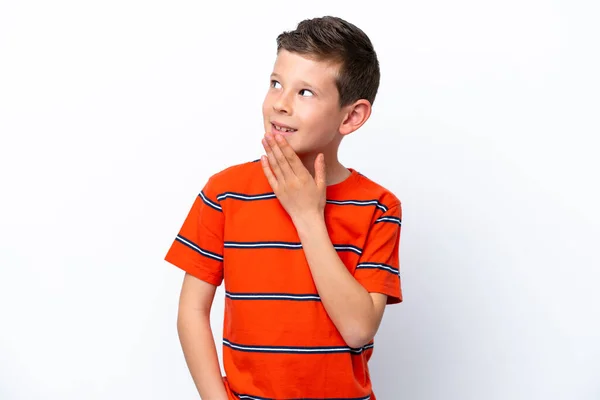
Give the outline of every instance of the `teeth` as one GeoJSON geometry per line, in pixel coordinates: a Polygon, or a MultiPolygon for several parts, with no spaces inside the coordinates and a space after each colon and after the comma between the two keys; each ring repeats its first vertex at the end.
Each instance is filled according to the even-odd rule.
{"type": "Polygon", "coordinates": [[[297,130],[294,129],[281,127],[276,125],[274,125],[277,130],[285,132],[293,132],[297,130]]]}

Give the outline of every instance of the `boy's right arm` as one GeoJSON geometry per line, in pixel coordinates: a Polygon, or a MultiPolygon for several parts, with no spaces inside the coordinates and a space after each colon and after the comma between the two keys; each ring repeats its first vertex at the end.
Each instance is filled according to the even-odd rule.
{"type": "Polygon", "coordinates": [[[178,334],[186,362],[194,382],[202,400],[227,400],[228,396],[224,385],[210,323],[210,311],[216,290],[215,286],[186,273],[184,278],[180,295],[177,323],[178,334]]]}

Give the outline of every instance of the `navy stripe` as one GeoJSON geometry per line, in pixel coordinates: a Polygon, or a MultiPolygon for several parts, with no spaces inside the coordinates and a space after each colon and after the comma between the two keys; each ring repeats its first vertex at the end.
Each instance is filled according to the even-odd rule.
{"type": "Polygon", "coordinates": [[[199,195],[199,196],[203,201],[205,204],[218,211],[221,211],[222,213],[222,207],[218,204],[209,199],[204,193],[202,190],[199,195]]]}
{"type": "Polygon", "coordinates": [[[227,248],[278,248],[297,249],[301,249],[302,247],[301,243],[287,242],[266,241],[264,242],[236,242],[228,241],[224,243],[224,247],[227,248]]]}
{"type": "Polygon", "coordinates": [[[238,293],[230,292],[226,291],[226,297],[235,300],[275,300],[298,301],[321,301],[319,294],[302,294],[280,293],[238,293]]]}
{"type": "MultiPolygon", "coordinates": [[[[355,398],[326,398],[322,397],[318,398],[289,398],[284,400],[370,400],[372,395],[369,395],[365,397],[355,398]]],[[[231,392],[240,399],[247,400],[277,400],[275,399],[245,394],[241,394],[234,391],[231,392]]]]}
{"type": "Polygon", "coordinates": [[[392,273],[396,275],[399,275],[399,269],[393,267],[387,264],[379,263],[370,263],[366,262],[364,263],[359,263],[356,268],[357,269],[379,269],[392,273]]]}
{"type": "Polygon", "coordinates": [[[272,199],[276,199],[276,195],[273,193],[267,193],[252,195],[248,195],[240,193],[232,192],[225,192],[218,195],[217,200],[221,201],[228,198],[232,198],[237,200],[248,201],[265,200],[272,199]]]}
{"type": "Polygon", "coordinates": [[[216,253],[211,252],[202,248],[193,242],[180,235],[177,235],[176,240],[183,244],[202,255],[209,258],[219,261],[223,261],[223,256],[216,253]]]}
{"type": "MultiPolygon", "coordinates": [[[[257,194],[247,194],[236,192],[224,192],[217,195],[217,199],[219,202],[228,198],[245,201],[250,201],[267,200],[276,199],[276,195],[272,192],[261,193],[257,194]]],[[[363,206],[374,206],[380,209],[384,212],[387,212],[389,208],[375,199],[371,200],[350,200],[325,200],[329,204],[340,205],[363,206]]]]}
{"type": "MultiPolygon", "coordinates": [[[[224,248],[241,248],[239,249],[247,248],[258,248],[262,249],[269,248],[276,248],[291,249],[295,250],[302,249],[302,244],[298,242],[279,242],[275,241],[253,242],[236,242],[228,241],[224,243],[224,248]]],[[[362,254],[362,249],[358,247],[348,244],[334,244],[334,248],[338,251],[348,251],[353,252],[360,255],[362,254]]]]}
{"type": "Polygon", "coordinates": [[[387,216],[383,216],[379,218],[374,222],[376,224],[382,222],[390,223],[394,223],[400,225],[401,227],[401,219],[397,217],[387,216]]]}
{"type": "Polygon", "coordinates": [[[362,254],[362,249],[359,248],[355,246],[350,245],[346,245],[342,244],[336,245],[334,243],[334,248],[338,251],[350,251],[360,255],[362,254]]]}
{"type": "Polygon", "coordinates": [[[388,212],[388,207],[376,200],[327,200],[327,203],[331,204],[340,205],[344,205],[367,206],[371,206],[373,205],[380,209],[384,212],[388,212]]]}
{"type": "Polygon", "coordinates": [[[301,354],[323,354],[344,353],[359,354],[374,347],[373,343],[368,344],[360,348],[351,348],[347,346],[331,346],[309,347],[279,346],[268,346],[248,345],[244,345],[231,342],[225,338],[223,338],[223,344],[233,350],[247,352],[272,353],[301,354]]]}

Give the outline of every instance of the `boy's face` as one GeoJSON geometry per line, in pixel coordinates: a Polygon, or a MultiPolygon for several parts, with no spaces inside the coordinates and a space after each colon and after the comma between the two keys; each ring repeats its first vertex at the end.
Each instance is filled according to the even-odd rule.
{"type": "Polygon", "coordinates": [[[339,95],[335,82],[335,77],[339,67],[331,63],[312,60],[295,53],[281,50],[277,57],[271,77],[271,84],[263,103],[263,115],[265,132],[281,133],[285,136],[290,145],[299,156],[309,156],[323,152],[326,158],[336,152],[342,137],[338,129],[346,114],[346,110],[339,107],[339,95]],[[279,129],[282,125],[293,130],[287,131],[279,129]]]}

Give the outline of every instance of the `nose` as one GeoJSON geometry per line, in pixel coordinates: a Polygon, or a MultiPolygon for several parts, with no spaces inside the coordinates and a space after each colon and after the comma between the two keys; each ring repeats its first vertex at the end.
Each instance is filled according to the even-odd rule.
{"type": "Polygon", "coordinates": [[[282,92],[274,99],[273,108],[275,112],[291,115],[292,113],[292,108],[290,96],[288,93],[282,92]]]}

